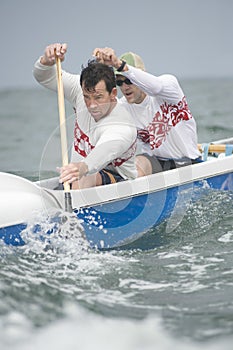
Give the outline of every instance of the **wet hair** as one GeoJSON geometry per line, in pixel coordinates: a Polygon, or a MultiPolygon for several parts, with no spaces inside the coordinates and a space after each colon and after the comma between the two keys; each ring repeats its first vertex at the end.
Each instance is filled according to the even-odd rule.
{"type": "Polygon", "coordinates": [[[80,77],[80,85],[84,87],[84,89],[90,92],[95,91],[95,86],[102,80],[105,82],[106,88],[109,93],[111,93],[113,88],[116,87],[116,80],[113,68],[102,63],[101,63],[94,61],[89,61],[87,66],[86,67],[82,67],[82,69],[80,77]]]}

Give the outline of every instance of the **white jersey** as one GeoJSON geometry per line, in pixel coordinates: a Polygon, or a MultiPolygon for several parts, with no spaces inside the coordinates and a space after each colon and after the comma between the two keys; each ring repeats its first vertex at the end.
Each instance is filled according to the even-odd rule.
{"type": "MultiPolygon", "coordinates": [[[[137,132],[134,121],[129,112],[118,102],[109,115],[96,122],[88,111],[84,101],[82,91],[79,80],[81,76],[72,74],[62,71],[65,98],[71,103],[75,110],[77,115],[74,133],[74,147],[72,153],[72,162],[77,162],[84,161],[87,165],[89,170],[89,174],[97,172],[104,168],[107,168],[120,174],[125,179],[133,179],[137,177],[137,172],[135,162],[135,156],[137,132]]],[[[37,81],[44,86],[53,90],[57,90],[56,70],[55,66],[46,66],[41,64],[39,60],[35,63],[34,70],[34,75],[37,81]]]]}
{"type": "Polygon", "coordinates": [[[126,107],[133,117],[137,128],[140,152],[163,158],[176,159],[180,159],[186,157],[190,159],[197,159],[200,155],[197,146],[197,140],[196,123],[189,110],[185,96],[176,78],[172,75],[162,75],[157,77],[134,67],[128,66],[129,70],[121,73],[148,95],[141,104],[129,104],[124,96],[119,101],[126,107]]]}

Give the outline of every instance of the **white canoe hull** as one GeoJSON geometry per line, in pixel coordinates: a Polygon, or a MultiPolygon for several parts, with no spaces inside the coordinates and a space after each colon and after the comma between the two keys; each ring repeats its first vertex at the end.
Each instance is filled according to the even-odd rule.
{"type": "MultiPolygon", "coordinates": [[[[141,237],[151,229],[172,217],[173,223],[180,220],[180,212],[184,213],[190,200],[196,200],[201,197],[206,190],[213,189],[223,191],[233,191],[233,155],[225,157],[212,159],[208,161],[136,179],[115,184],[80,190],[71,191],[73,212],[82,222],[86,238],[91,247],[102,249],[121,247],[141,237]]],[[[20,234],[35,210],[47,211],[52,208],[57,209],[65,209],[64,196],[64,191],[54,189],[58,184],[58,179],[49,179],[34,183],[11,174],[0,173],[1,180],[0,185],[1,198],[0,203],[1,212],[0,227],[0,236],[6,244],[19,245],[25,244],[20,234]]]]}

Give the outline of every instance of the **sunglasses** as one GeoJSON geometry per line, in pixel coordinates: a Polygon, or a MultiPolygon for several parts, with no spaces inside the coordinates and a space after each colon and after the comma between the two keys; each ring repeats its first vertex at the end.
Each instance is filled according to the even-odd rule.
{"type": "Polygon", "coordinates": [[[121,86],[122,86],[124,82],[126,85],[130,85],[133,83],[127,78],[123,80],[121,79],[116,80],[116,85],[120,87],[121,86]]]}

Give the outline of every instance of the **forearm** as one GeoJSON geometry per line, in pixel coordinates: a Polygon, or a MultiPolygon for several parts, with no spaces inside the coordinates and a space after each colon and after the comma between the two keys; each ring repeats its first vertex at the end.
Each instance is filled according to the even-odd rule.
{"type": "Polygon", "coordinates": [[[110,140],[112,141],[108,141],[96,146],[91,152],[85,159],[84,161],[86,164],[88,168],[88,174],[91,174],[99,171],[104,168],[110,163],[114,160],[119,157],[127,150],[123,141],[119,140],[110,140]]]}
{"type": "Polygon", "coordinates": [[[150,95],[156,95],[160,93],[163,87],[162,83],[160,78],[155,76],[151,74],[131,66],[127,65],[128,69],[123,71],[124,76],[128,78],[131,82],[137,86],[147,94],[150,95]]]}
{"type": "Polygon", "coordinates": [[[67,181],[70,183],[79,180],[84,176],[93,174],[98,172],[102,169],[106,167],[109,163],[122,154],[122,146],[121,141],[110,141],[102,144],[94,148],[89,155],[80,162],[73,162],[61,168],[60,169],[60,182],[62,183],[67,181]],[[106,149],[108,150],[106,153],[106,149]]]}

